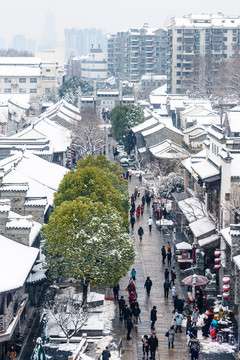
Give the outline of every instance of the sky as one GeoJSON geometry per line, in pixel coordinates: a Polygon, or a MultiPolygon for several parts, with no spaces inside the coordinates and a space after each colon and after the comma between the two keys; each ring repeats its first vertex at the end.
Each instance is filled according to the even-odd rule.
{"type": "Polygon", "coordinates": [[[1,3],[0,37],[10,40],[14,34],[19,34],[24,35],[29,38],[33,38],[39,41],[41,39],[44,29],[44,23],[47,11],[50,9],[54,15],[55,28],[58,41],[64,41],[64,28],[102,28],[105,32],[112,33],[119,31],[124,31],[132,27],[141,27],[144,23],[148,23],[150,27],[158,27],[165,26],[171,17],[178,16],[193,12],[196,13],[213,13],[222,12],[226,15],[236,16],[240,15],[240,1],[234,0],[223,1],[211,0],[165,0],[167,1],[154,0],[69,0],[62,2],[58,0],[8,0],[1,3]]]}

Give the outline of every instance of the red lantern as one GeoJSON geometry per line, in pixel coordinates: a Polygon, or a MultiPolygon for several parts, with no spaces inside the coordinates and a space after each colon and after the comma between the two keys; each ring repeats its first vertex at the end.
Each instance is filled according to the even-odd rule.
{"type": "Polygon", "coordinates": [[[222,267],[221,266],[220,264],[216,264],[215,266],[214,264],[214,269],[217,270],[218,270],[222,267]]]}
{"type": "Polygon", "coordinates": [[[221,259],[219,258],[215,258],[214,261],[215,264],[220,264],[221,263],[221,259]]]}
{"type": "Polygon", "coordinates": [[[224,276],[222,280],[223,282],[223,284],[229,284],[230,282],[230,278],[228,276],[224,276]]]}
{"type": "Polygon", "coordinates": [[[229,284],[224,284],[223,286],[223,290],[224,292],[228,292],[230,289],[230,288],[229,284]]]}
{"type": "Polygon", "coordinates": [[[224,292],[222,296],[224,299],[229,299],[230,295],[229,292],[224,292]]]}
{"type": "Polygon", "coordinates": [[[217,250],[214,252],[214,256],[216,257],[220,257],[221,256],[221,252],[217,250]]]}

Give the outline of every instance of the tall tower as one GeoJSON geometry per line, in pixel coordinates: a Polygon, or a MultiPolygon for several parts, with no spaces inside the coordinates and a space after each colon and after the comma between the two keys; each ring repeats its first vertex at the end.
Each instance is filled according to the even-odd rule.
{"type": "Polygon", "coordinates": [[[54,49],[57,44],[57,39],[55,29],[55,22],[54,15],[51,9],[49,8],[45,16],[44,29],[40,47],[40,50],[45,50],[54,49]]]}

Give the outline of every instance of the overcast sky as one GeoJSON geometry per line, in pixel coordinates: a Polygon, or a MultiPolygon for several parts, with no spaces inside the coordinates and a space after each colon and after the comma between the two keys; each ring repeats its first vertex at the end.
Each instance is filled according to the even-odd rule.
{"type": "Polygon", "coordinates": [[[55,21],[55,28],[58,41],[63,41],[64,37],[64,28],[90,28],[92,27],[101,28],[107,32],[114,32],[127,30],[130,27],[139,27],[147,22],[152,27],[163,26],[167,24],[169,18],[176,16],[181,16],[187,13],[194,12],[211,12],[213,13],[222,12],[226,15],[240,15],[240,1],[234,0],[223,1],[211,0],[121,0],[68,0],[63,2],[59,0],[8,0],[1,3],[0,37],[10,40],[14,34],[21,34],[39,40],[42,36],[44,28],[44,22],[46,14],[49,8],[53,12],[55,21]]]}

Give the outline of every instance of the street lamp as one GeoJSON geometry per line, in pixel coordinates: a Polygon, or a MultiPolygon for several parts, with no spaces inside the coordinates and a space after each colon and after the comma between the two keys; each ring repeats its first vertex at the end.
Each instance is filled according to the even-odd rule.
{"type": "Polygon", "coordinates": [[[193,274],[192,279],[192,292],[193,302],[195,305],[195,291],[197,280],[197,274],[193,274]]]}

